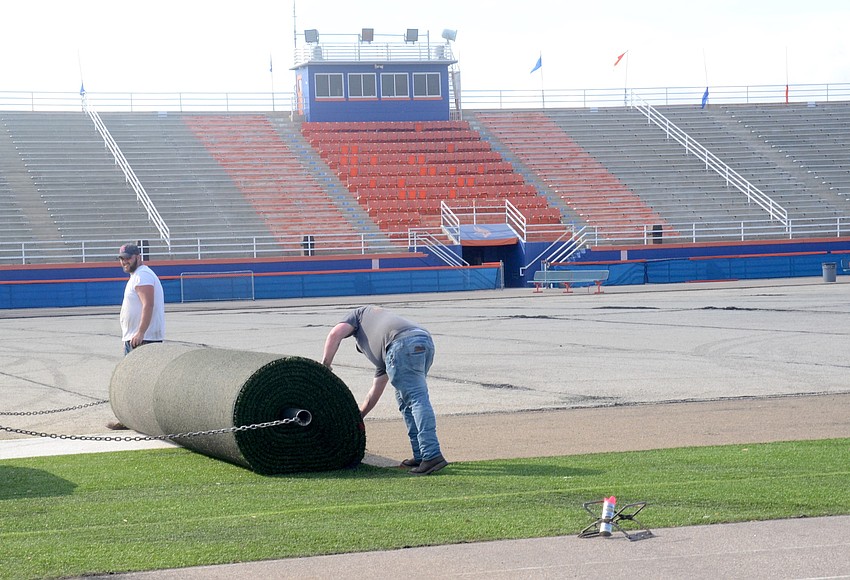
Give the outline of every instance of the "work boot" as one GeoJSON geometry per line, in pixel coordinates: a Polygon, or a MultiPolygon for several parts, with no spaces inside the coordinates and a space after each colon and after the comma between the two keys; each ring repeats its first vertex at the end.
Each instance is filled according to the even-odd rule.
{"type": "Polygon", "coordinates": [[[418,460],[414,458],[410,458],[402,461],[400,465],[402,467],[412,468],[413,467],[417,467],[421,464],[421,460],[418,460]]]}
{"type": "Polygon", "coordinates": [[[409,473],[415,475],[428,475],[436,472],[448,465],[448,463],[441,454],[429,460],[423,460],[420,465],[410,470],[409,473]]]}

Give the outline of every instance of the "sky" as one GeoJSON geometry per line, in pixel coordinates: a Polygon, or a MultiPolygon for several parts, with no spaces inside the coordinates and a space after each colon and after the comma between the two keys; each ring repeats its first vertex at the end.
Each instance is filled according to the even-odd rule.
{"type": "Polygon", "coordinates": [[[112,92],[264,92],[293,90],[293,44],[303,44],[303,30],[318,29],[321,39],[333,34],[354,36],[363,28],[374,28],[377,42],[412,28],[440,43],[443,29],[457,30],[453,49],[462,77],[463,90],[536,90],[813,84],[850,83],[850,43],[846,36],[850,5],[846,0],[715,0],[708,2],[664,0],[572,2],[553,0],[429,0],[425,2],[400,2],[396,0],[248,0],[211,2],[207,0],[86,0],[31,0],[5,3],[3,10],[4,31],[0,38],[0,91],[78,92],[82,83],[89,93],[112,92]],[[613,62],[625,51],[627,56],[615,67],[613,62]],[[539,57],[543,67],[530,73],[539,57]]]}

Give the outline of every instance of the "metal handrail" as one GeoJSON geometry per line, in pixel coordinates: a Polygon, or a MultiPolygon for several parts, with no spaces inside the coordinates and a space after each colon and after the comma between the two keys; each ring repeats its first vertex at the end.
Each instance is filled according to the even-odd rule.
{"type": "MultiPolygon", "coordinates": [[[[558,255],[562,248],[570,247],[578,235],[584,241],[584,233],[587,227],[585,226],[576,231],[572,231],[568,230],[564,232],[552,242],[542,251],[525,265],[519,268],[519,275],[524,276],[526,271],[533,265],[540,261],[543,264],[552,261],[552,255],[558,255]],[[543,256],[550,252],[555,246],[559,247],[544,260],[543,256]],[[571,236],[565,241],[560,241],[567,235],[571,236]]],[[[570,252],[568,256],[572,256],[575,252],[570,252]]],[[[581,246],[576,248],[577,252],[581,246]]]]}
{"type": "Polygon", "coordinates": [[[517,207],[508,200],[505,200],[504,204],[505,210],[505,217],[506,223],[511,229],[517,233],[521,241],[523,242],[527,241],[528,231],[528,221],[525,216],[517,207]]]}
{"type": "Polygon", "coordinates": [[[445,201],[441,201],[441,228],[444,233],[453,243],[460,243],[460,221],[458,217],[445,201]]]}
{"type": "Polygon", "coordinates": [[[585,226],[574,232],[573,236],[563,244],[556,250],[543,259],[544,264],[548,264],[554,262],[564,262],[568,261],[583,248],[588,245],[587,236],[587,227],[585,226]]]}
{"type": "Polygon", "coordinates": [[[420,246],[427,248],[437,257],[449,266],[469,266],[468,262],[460,256],[455,253],[432,233],[425,230],[415,229],[410,231],[410,235],[411,239],[410,244],[412,250],[417,251],[420,246]]]}
{"type": "MultiPolygon", "coordinates": [[[[564,236],[571,233],[585,245],[598,246],[633,246],[659,243],[686,243],[760,241],[850,237],[850,215],[837,217],[811,218],[790,218],[787,227],[771,220],[743,220],[692,222],[667,222],[662,239],[657,238],[651,224],[632,226],[616,230],[599,226],[589,226],[575,232],[562,225],[529,226],[529,231],[553,241],[531,264],[558,245],[564,236]]],[[[351,234],[315,233],[311,245],[312,255],[305,249],[303,236],[295,235],[280,237],[269,236],[233,235],[225,237],[172,238],[170,247],[152,240],[145,250],[149,259],[166,261],[173,260],[197,260],[213,258],[245,259],[321,255],[325,256],[398,254],[409,252],[410,231],[351,234]]],[[[0,264],[29,264],[112,262],[115,258],[115,239],[89,240],[0,242],[0,264]]],[[[440,228],[418,230],[437,237],[446,233],[440,228]]],[[[138,239],[130,235],[127,239],[138,239]]]]}
{"type": "Polygon", "coordinates": [[[646,116],[648,121],[653,123],[664,131],[669,139],[671,137],[685,148],[686,153],[690,153],[706,163],[706,169],[711,169],[725,179],[727,184],[733,186],[745,195],[750,202],[754,202],[767,212],[771,218],[780,222],[784,225],[788,225],[788,211],[739,174],[707,149],[638,96],[633,94],[634,108],[646,116]]]}
{"type": "MultiPolygon", "coordinates": [[[[88,92],[87,97],[101,112],[262,112],[292,113],[298,109],[295,91],[240,92],[185,92],[88,92]]],[[[464,110],[516,109],[549,109],[603,107],[621,107],[625,105],[623,87],[592,89],[548,89],[542,90],[463,89],[460,94],[464,110]]],[[[794,104],[850,101],[850,83],[811,83],[789,85],[790,100],[786,102],[786,85],[711,86],[712,104],[794,104]]],[[[75,92],[0,91],[0,111],[79,111],[79,94],[75,92]]],[[[639,94],[643,100],[656,106],[695,104],[700,102],[706,86],[695,87],[632,87],[631,94],[639,94]]]]}
{"type": "Polygon", "coordinates": [[[106,146],[112,154],[116,163],[121,169],[134,191],[137,199],[145,209],[149,218],[153,223],[159,233],[161,238],[170,248],[170,232],[168,227],[130,165],[109,132],[96,110],[88,102],[85,91],[81,95],[84,110],[93,122],[98,132],[104,140],[106,146]]]}

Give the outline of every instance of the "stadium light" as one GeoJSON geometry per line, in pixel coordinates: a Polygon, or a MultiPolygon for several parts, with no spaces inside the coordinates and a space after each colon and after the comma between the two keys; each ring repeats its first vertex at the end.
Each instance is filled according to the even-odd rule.
{"type": "Polygon", "coordinates": [[[319,39],[319,34],[317,29],[308,29],[304,31],[305,41],[308,43],[318,43],[319,39]]]}
{"type": "Polygon", "coordinates": [[[363,42],[372,42],[374,38],[374,28],[363,28],[361,32],[360,41],[363,42]]]}
{"type": "Polygon", "coordinates": [[[406,29],[406,33],[404,38],[405,42],[409,42],[413,43],[418,41],[418,29],[406,29]]]}
{"type": "Polygon", "coordinates": [[[457,30],[445,29],[442,32],[442,38],[446,40],[451,42],[456,40],[457,30]]]}

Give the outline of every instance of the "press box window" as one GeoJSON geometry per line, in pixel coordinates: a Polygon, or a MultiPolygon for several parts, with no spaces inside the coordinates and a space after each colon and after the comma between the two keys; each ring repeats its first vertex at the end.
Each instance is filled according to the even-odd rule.
{"type": "Polygon", "coordinates": [[[437,97],[441,96],[440,73],[413,73],[413,93],[414,97],[437,97]]]}
{"type": "Polygon", "coordinates": [[[343,74],[316,74],[314,78],[316,95],[317,98],[344,98],[343,87],[343,74]]]}
{"type": "Polygon", "coordinates": [[[349,98],[374,98],[377,96],[376,85],[376,74],[360,74],[350,73],[348,76],[348,86],[349,98]]]}
{"type": "Polygon", "coordinates": [[[394,97],[409,97],[408,80],[407,73],[396,74],[388,73],[386,74],[381,74],[381,96],[389,98],[394,97]]]}

